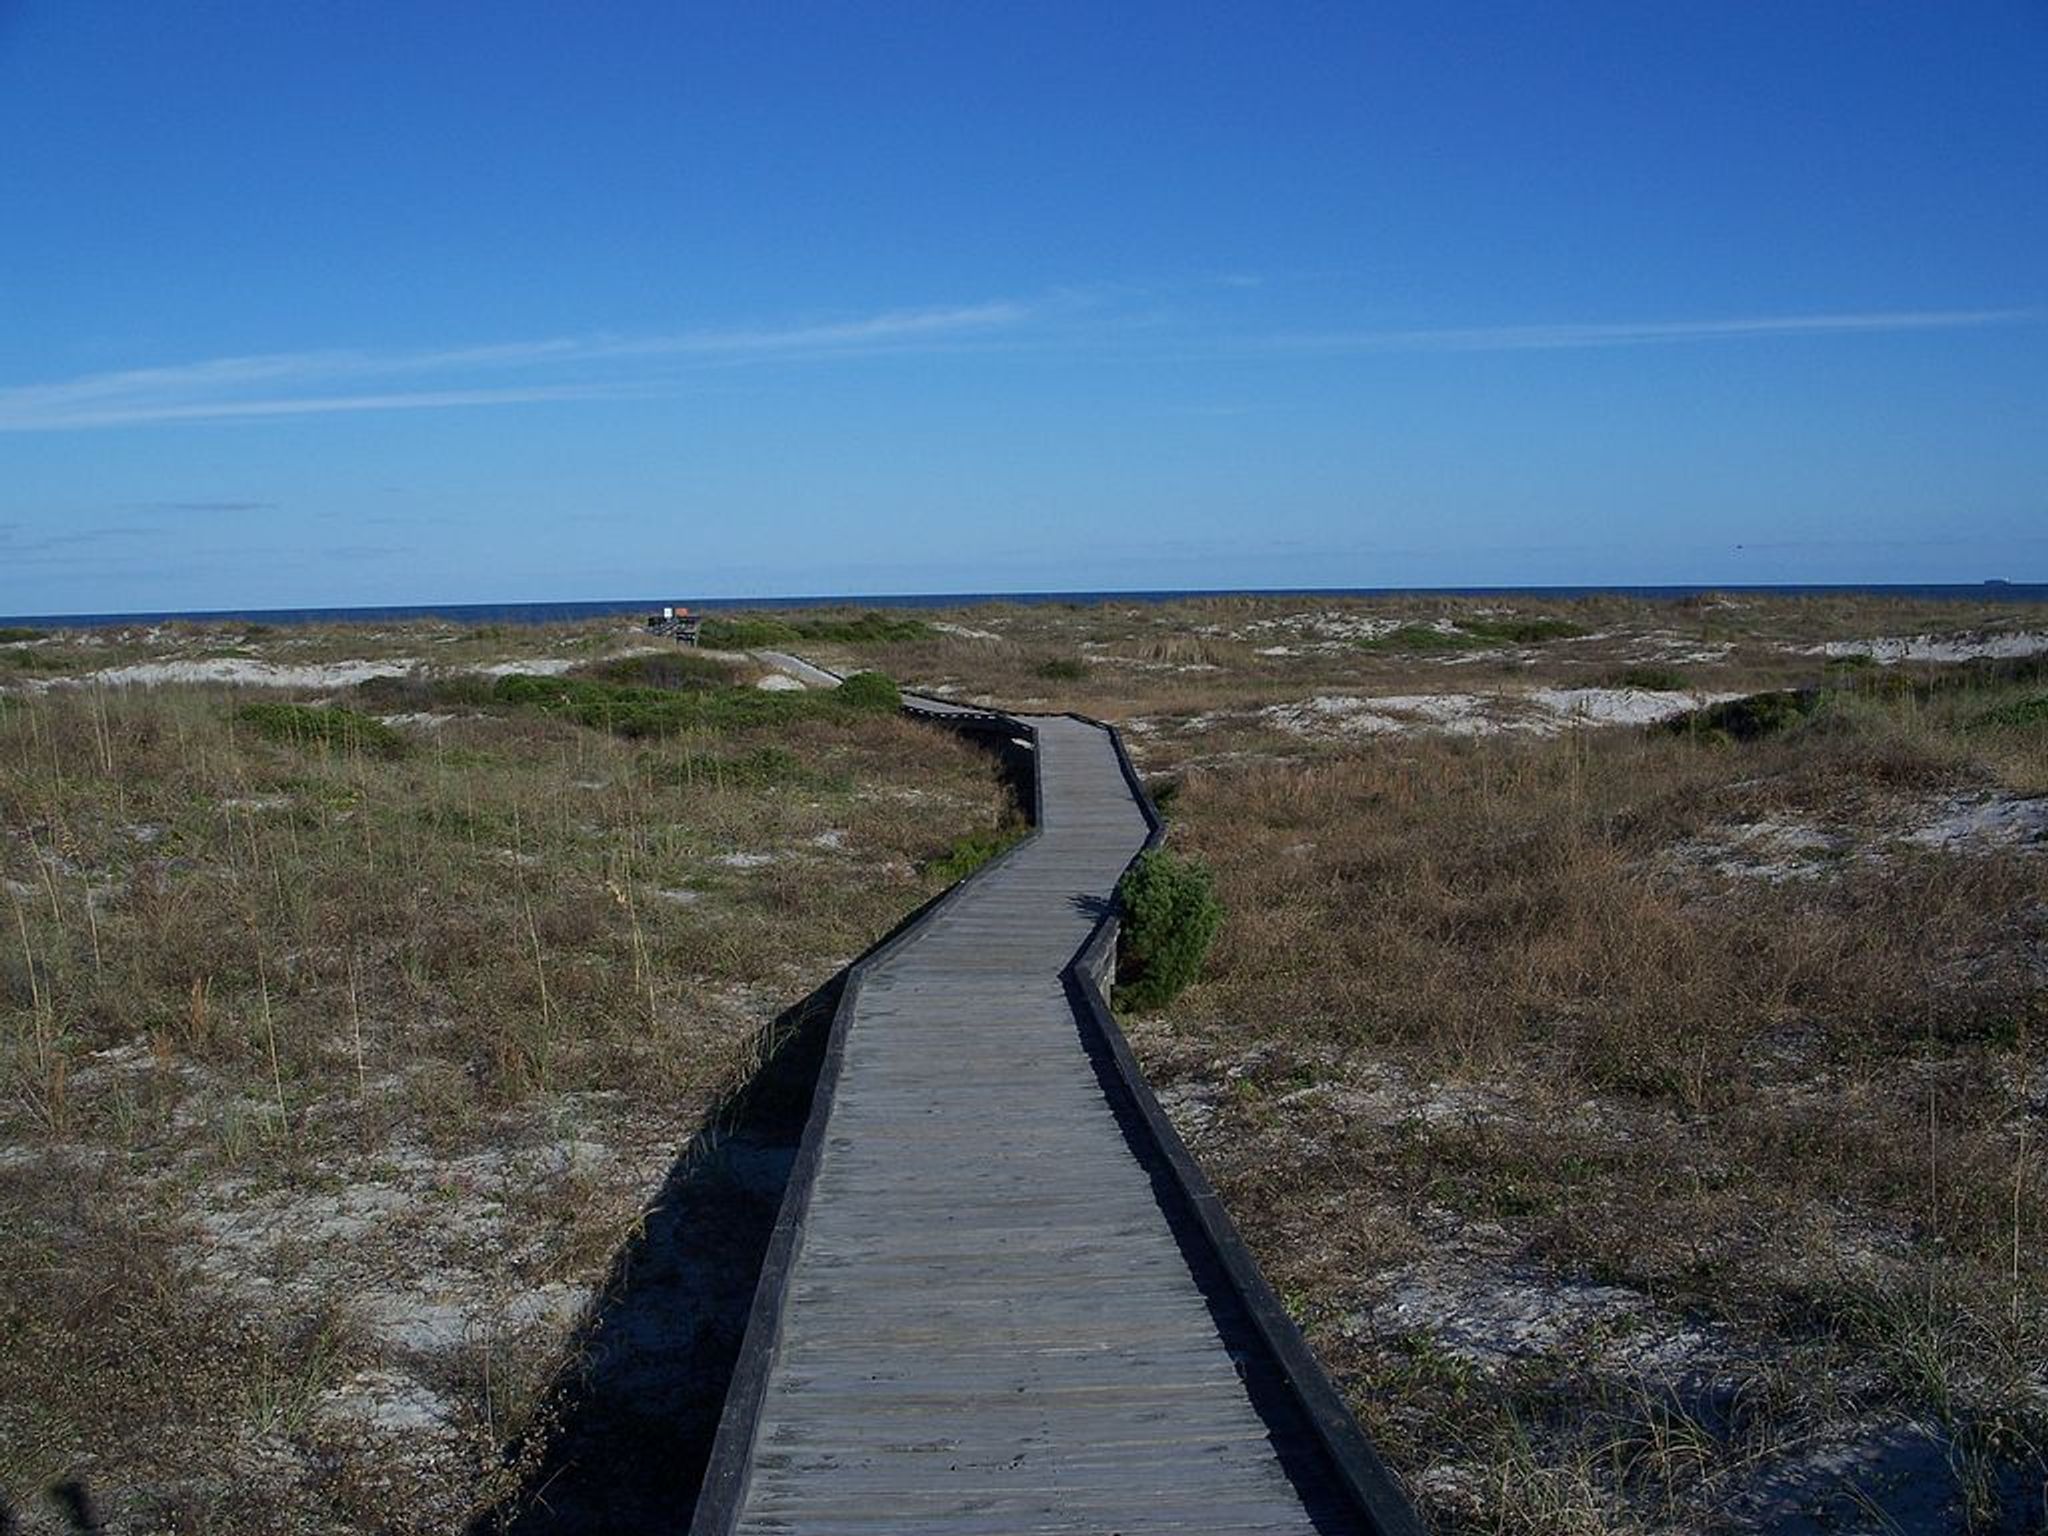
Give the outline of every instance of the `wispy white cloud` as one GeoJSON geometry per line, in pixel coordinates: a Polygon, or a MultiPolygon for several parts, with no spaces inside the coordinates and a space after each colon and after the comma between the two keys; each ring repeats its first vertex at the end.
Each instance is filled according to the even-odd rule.
{"type": "Polygon", "coordinates": [[[866,317],[777,328],[706,330],[651,336],[600,335],[413,351],[328,350],[226,357],[0,389],[0,431],[33,432],[152,423],[371,411],[439,409],[623,397],[652,389],[667,367],[859,356],[920,346],[961,343],[1017,327],[1038,313],[1033,306],[1013,301],[975,305],[887,311],[866,317]],[[480,381],[510,373],[543,373],[549,378],[532,383],[494,384],[480,381]],[[447,381],[437,387],[408,387],[437,376],[447,381]]]}
{"type": "Polygon", "coordinates": [[[1476,327],[1328,331],[1285,334],[1267,338],[1266,344],[1276,349],[1310,352],[1493,352],[1627,346],[1797,336],[1967,329],[2035,323],[2044,317],[2038,308],[1886,311],[1662,321],[1535,324],[1476,327]]]}
{"type": "MultiPolygon", "coordinates": [[[[1129,347],[1136,336],[1172,335],[1183,346],[1200,322],[1134,313],[1124,302],[1142,291],[1099,288],[1057,290],[1032,300],[898,310],[778,327],[708,329],[653,335],[596,334],[433,349],[380,351],[340,349],[223,357],[0,388],[0,432],[48,432],[132,425],[483,407],[641,397],[673,388],[683,373],[714,368],[876,357],[892,353],[1019,345],[1129,347]]],[[[2039,323],[2048,313],[2031,307],[1834,313],[1712,319],[1426,328],[1303,331],[1221,340],[1224,351],[1286,355],[1540,351],[1791,337],[1972,329],[2039,323]]],[[[1250,285],[1257,279],[1225,277],[1226,286],[1250,285]]]]}

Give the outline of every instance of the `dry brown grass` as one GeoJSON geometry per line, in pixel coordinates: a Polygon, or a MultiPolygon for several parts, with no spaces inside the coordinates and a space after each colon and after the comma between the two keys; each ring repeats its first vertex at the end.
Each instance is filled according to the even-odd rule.
{"type": "MultiPolygon", "coordinates": [[[[2044,1446],[2043,955],[2048,949],[2047,858],[2016,845],[1928,849],[1898,835],[1948,803],[2048,792],[2042,731],[1969,726],[2000,694],[1865,692],[1793,736],[1727,747],[1619,728],[1542,737],[1301,734],[1260,711],[1310,698],[1622,685],[1633,670],[1723,692],[1840,680],[1810,648],[1830,639],[2043,628],[2030,609],[1863,599],[1510,602],[1417,598],[986,607],[935,617],[971,631],[817,652],[1011,707],[1077,708],[1136,724],[1130,742],[1174,794],[1174,841],[1215,865],[1230,914],[1206,982],[1133,1037],[1288,1302],[1441,1529],[1512,1533],[1696,1531],[1763,1526],[1787,1487],[1877,1529],[1901,1507],[1836,1454],[1873,1445],[1987,1530],[2022,1517],[2044,1446]],[[1417,655],[1358,644],[1392,628],[1501,617],[1572,623],[1583,637],[1417,655]],[[1734,836],[1764,823],[1815,838],[1796,856],[1734,836]]],[[[578,1295],[619,1248],[675,1147],[748,1063],[757,1027],[929,892],[955,840],[994,827],[1003,801],[986,762],[949,739],[894,720],[794,720],[769,731],[640,744],[494,706],[460,671],[517,655],[597,659],[635,643],[614,624],[515,634],[404,625],[256,633],[227,625],[48,639],[0,702],[1,1221],[20,1234],[0,1270],[0,1489],[83,1472],[128,1521],[177,1529],[447,1529],[518,1474],[496,1459],[532,1407],[564,1326],[515,1320],[578,1295]],[[301,661],[422,656],[433,676],[376,692],[365,709],[451,713],[395,761],[291,749],[232,726],[224,692],[20,691],[118,662],[230,655],[301,661]],[[448,1315],[463,1325],[440,1343],[393,1326],[448,1315]]]]}
{"type": "Polygon", "coordinates": [[[2025,846],[1940,852],[1898,841],[1917,813],[1955,798],[2048,790],[2048,738],[1964,730],[1995,692],[1945,702],[1852,698],[1797,735],[1732,747],[1633,730],[1580,731],[1555,740],[1400,738],[1340,747],[1264,741],[1262,756],[1216,755],[1182,770],[1172,802],[1177,844],[1211,861],[1230,915],[1207,979],[1139,1047],[1174,1096],[1203,1108],[1198,1145],[1267,1267],[1444,1528],[1511,1532],[1710,1528],[1801,1445],[1897,1416],[1938,1424],[1954,1465],[1954,1498],[1989,1530],[2034,1517],[2048,1442],[2048,1172],[2040,1123],[2048,1085],[2048,858],[2025,846]],[[1598,1338],[1446,1353],[1430,1323],[1387,1311],[1389,1290],[1462,1268],[1496,1285],[1615,1286],[1643,1303],[1619,1315],[1634,1335],[1703,1327],[1716,1343],[1669,1358],[1598,1338]],[[1818,867],[1778,881],[1718,870],[1685,851],[1713,828],[1770,821],[1822,823],[1842,841],[1818,867]],[[1699,1413],[1677,1457],[1658,1415],[1699,1413]]]}
{"type": "Polygon", "coordinates": [[[1010,814],[992,762],[951,735],[896,718],[819,713],[763,728],[636,742],[427,686],[397,705],[454,717],[411,726],[399,757],[266,740],[238,719],[231,690],[62,690],[0,698],[0,1227],[0,1493],[22,1503],[61,1477],[82,1477],[123,1530],[451,1530],[517,1475],[499,1460],[539,1393],[581,1296],[603,1273],[675,1150],[751,1064],[755,1032],[942,883],[926,866],[1010,814]]]}

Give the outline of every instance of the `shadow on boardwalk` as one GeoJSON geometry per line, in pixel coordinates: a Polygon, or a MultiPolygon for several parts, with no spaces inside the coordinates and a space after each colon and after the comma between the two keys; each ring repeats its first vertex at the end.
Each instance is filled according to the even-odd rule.
{"type": "Polygon", "coordinates": [[[572,1536],[626,1530],[649,1533],[687,1531],[746,1324],[758,1276],[807,1116],[845,971],[776,1018],[763,1040],[770,1054],[752,1080],[725,1102],[672,1166],[638,1236],[617,1254],[599,1302],[568,1345],[565,1364],[528,1443],[510,1448],[511,1462],[530,1464],[515,1497],[471,1526],[470,1536],[572,1536]]]}

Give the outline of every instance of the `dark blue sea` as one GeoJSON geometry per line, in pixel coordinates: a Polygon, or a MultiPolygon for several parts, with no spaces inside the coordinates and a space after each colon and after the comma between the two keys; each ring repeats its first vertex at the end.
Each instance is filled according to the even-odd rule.
{"type": "Polygon", "coordinates": [[[278,625],[391,621],[412,618],[440,618],[467,625],[560,623],[621,614],[646,614],[679,600],[700,611],[834,607],[918,609],[967,607],[987,603],[1090,605],[1108,601],[1154,603],[1202,597],[1460,597],[1566,599],[1611,596],[1670,601],[1711,593],[1809,597],[1853,594],[1931,600],[2048,604],[2048,583],[1987,582],[1975,584],[1920,584],[1576,586],[1397,588],[1190,589],[1184,590],[812,595],[717,598],[633,598],[596,601],[441,604],[428,603],[346,607],[57,614],[0,616],[0,622],[58,627],[105,627],[164,622],[233,620],[278,625]]]}

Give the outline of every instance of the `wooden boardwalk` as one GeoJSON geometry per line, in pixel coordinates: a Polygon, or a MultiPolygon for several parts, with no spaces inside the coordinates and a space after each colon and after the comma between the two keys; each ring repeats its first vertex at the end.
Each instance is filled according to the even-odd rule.
{"type": "Polygon", "coordinates": [[[1017,718],[1035,737],[1040,823],[1035,836],[974,878],[858,974],[840,1020],[694,1527],[701,1536],[929,1532],[1293,1532],[1380,1529],[1345,1496],[1302,1412],[1251,1343],[1239,1299],[1220,1286],[1125,1107],[1077,1000],[1069,964],[1102,922],[1119,876],[1152,831],[1105,727],[1065,716],[1017,718]]]}

